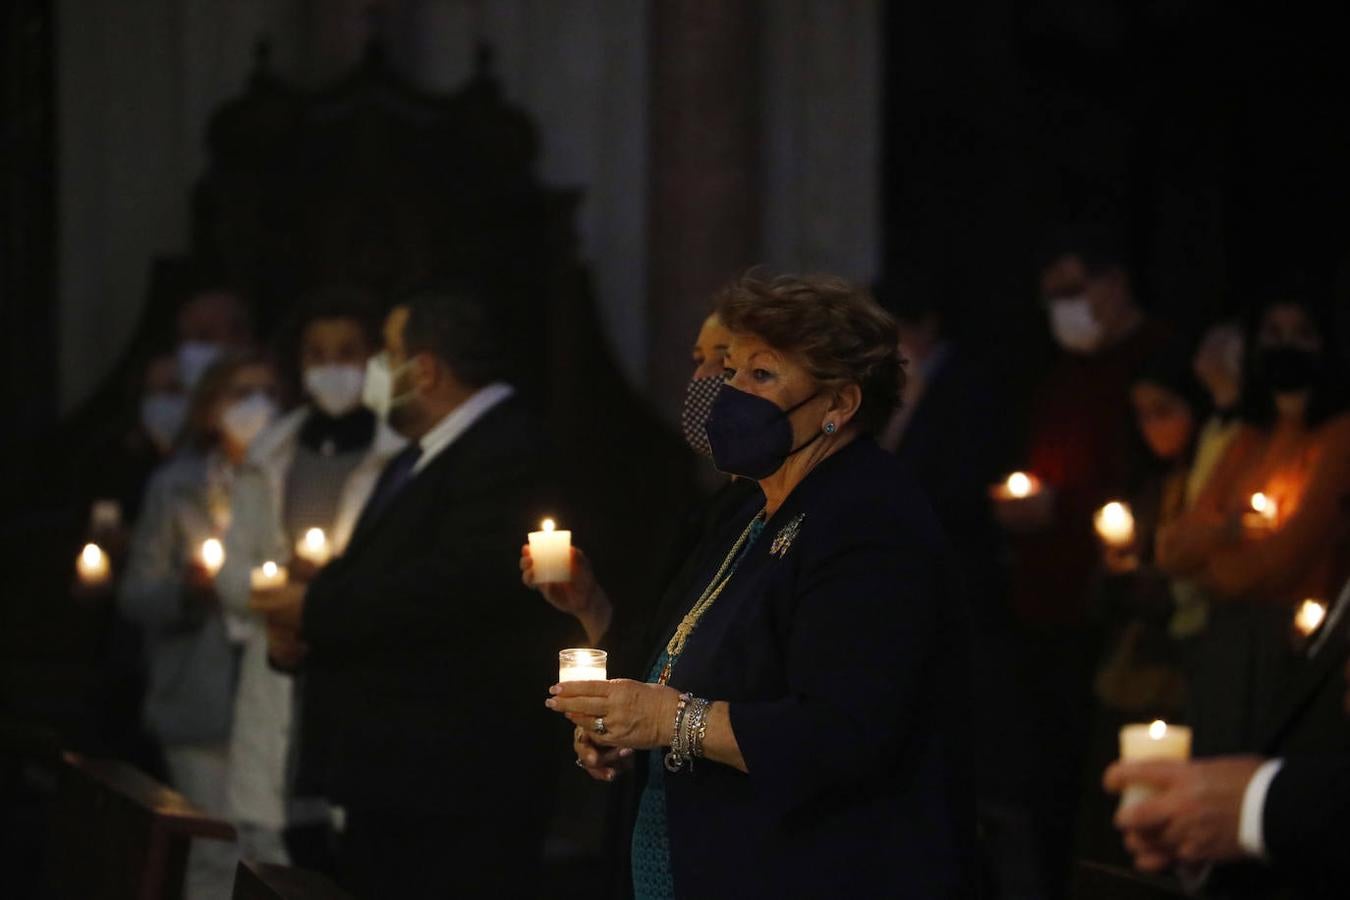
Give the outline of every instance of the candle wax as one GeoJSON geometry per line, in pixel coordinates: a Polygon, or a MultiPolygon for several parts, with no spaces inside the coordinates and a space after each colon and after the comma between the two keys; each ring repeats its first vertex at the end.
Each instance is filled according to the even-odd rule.
{"type": "MultiPolygon", "coordinates": [[[[1138,761],[1160,759],[1189,760],[1191,751],[1192,731],[1188,726],[1168,725],[1160,720],[1149,724],[1133,724],[1124,726],[1119,732],[1120,758],[1125,761],[1138,761]]],[[[1148,798],[1157,792],[1151,785],[1138,784],[1127,786],[1122,793],[1120,806],[1124,807],[1148,798]]]]}
{"type": "Polygon", "coordinates": [[[541,584],[571,582],[571,531],[556,530],[552,519],[546,519],[542,524],[542,530],[529,533],[528,538],[535,582],[541,584]]]}

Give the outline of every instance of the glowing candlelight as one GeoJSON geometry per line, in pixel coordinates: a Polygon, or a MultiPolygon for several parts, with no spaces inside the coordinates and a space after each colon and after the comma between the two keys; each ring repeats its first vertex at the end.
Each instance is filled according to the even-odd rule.
{"type": "Polygon", "coordinates": [[[209,538],[203,542],[200,549],[199,558],[202,564],[210,575],[215,576],[221,570],[225,557],[224,549],[221,541],[215,538],[209,538]]]}
{"type": "Polygon", "coordinates": [[[1269,524],[1273,525],[1278,514],[1278,505],[1274,499],[1262,492],[1257,492],[1252,495],[1250,502],[1251,509],[1269,524]]]}
{"type": "Polygon", "coordinates": [[[105,584],[110,578],[110,565],[108,555],[96,544],[90,543],[85,545],[76,562],[77,574],[81,582],[88,586],[95,586],[105,584]]]}
{"type": "Polygon", "coordinates": [[[1129,506],[1119,501],[1112,501],[1100,508],[1094,516],[1094,526],[1100,538],[1109,546],[1120,548],[1129,547],[1135,540],[1135,521],[1129,506]]]}
{"type": "Polygon", "coordinates": [[[1006,488],[1009,496],[1016,499],[1023,499],[1032,494],[1036,486],[1031,476],[1021,471],[1010,474],[1006,481],[1006,488]]]}
{"type": "Polygon", "coordinates": [[[331,549],[323,528],[314,527],[307,530],[301,539],[297,542],[295,550],[296,556],[309,562],[316,566],[323,566],[331,559],[331,549]]]}
{"type": "MultiPolygon", "coordinates": [[[[1132,724],[1124,726],[1119,732],[1120,758],[1125,761],[1136,761],[1166,759],[1185,761],[1190,758],[1192,737],[1192,731],[1188,726],[1169,725],[1160,719],[1148,724],[1132,724]]],[[[1124,807],[1148,798],[1157,791],[1151,785],[1135,784],[1126,786],[1121,796],[1120,806],[1124,807]]]]}
{"type": "Polygon", "coordinates": [[[1305,599],[1297,611],[1294,618],[1294,626],[1299,635],[1304,638],[1311,637],[1321,626],[1325,620],[1328,609],[1325,603],[1316,599],[1305,599]]]}
{"type": "Polygon", "coordinates": [[[273,561],[267,561],[261,566],[251,570],[251,586],[253,590],[266,590],[275,589],[285,586],[288,581],[288,572],[285,566],[280,566],[273,561]]]}
{"type": "Polygon", "coordinates": [[[553,519],[545,518],[541,524],[541,531],[529,532],[528,537],[535,582],[541,584],[571,582],[571,532],[567,530],[557,530],[553,519]]]}
{"type": "Polygon", "coordinates": [[[559,651],[559,682],[578,681],[607,681],[607,651],[584,648],[574,648],[559,651]]]}

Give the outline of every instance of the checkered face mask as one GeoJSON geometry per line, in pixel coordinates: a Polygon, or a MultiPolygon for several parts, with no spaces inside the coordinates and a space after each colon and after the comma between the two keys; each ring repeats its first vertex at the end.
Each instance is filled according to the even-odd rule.
{"type": "Polygon", "coordinates": [[[681,423],[683,435],[687,443],[695,452],[704,457],[711,458],[712,454],[706,431],[706,426],[713,403],[726,379],[725,373],[704,378],[692,378],[687,388],[681,416],[681,423]]]}

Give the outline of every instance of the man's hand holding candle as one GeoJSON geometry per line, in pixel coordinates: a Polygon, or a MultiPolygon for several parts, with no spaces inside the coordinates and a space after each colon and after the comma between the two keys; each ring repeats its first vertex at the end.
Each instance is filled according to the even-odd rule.
{"type": "Polygon", "coordinates": [[[1157,873],[1176,863],[1227,862],[1247,856],[1239,840],[1242,805],[1247,786],[1264,760],[1255,756],[1235,756],[1192,761],[1166,760],[1119,761],[1107,769],[1103,782],[1107,792],[1118,793],[1130,785],[1147,784],[1158,793],[1120,809],[1114,821],[1124,834],[1124,844],[1133,857],[1137,869],[1157,873]]]}
{"type": "Polygon", "coordinates": [[[194,617],[204,615],[219,606],[219,600],[215,585],[215,574],[207,565],[197,558],[190,558],[184,568],[182,596],[185,612],[194,617]]]}
{"type": "Polygon", "coordinates": [[[283,626],[298,631],[302,619],[307,585],[289,581],[283,585],[254,590],[250,602],[250,608],[264,617],[269,626],[283,626]]]}

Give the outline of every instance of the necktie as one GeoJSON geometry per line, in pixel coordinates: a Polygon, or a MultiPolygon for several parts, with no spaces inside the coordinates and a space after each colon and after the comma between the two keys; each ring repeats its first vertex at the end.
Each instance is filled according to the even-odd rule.
{"type": "Polygon", "coordinates": [[[413,470],[422,453],[422,449],[419,443],[413,442],[390,460],[380,475],[370,497],[362,511],[353,533],[358,533],[367,528],[376,521],[413,477],[413,470]]]}

